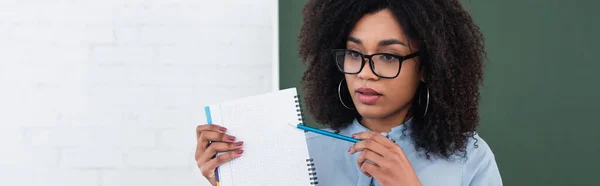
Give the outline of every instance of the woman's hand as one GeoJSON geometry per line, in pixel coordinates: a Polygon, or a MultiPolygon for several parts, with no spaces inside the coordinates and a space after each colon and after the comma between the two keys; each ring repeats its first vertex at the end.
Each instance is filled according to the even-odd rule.
{"type": "Polygon", "coordinates": [[[216,185],[215,170],[217,167],[232,159],[240,157],[243,152],[242,147],[243,141],[235,142],[235,137],[227,134],[225,134],[227,128],[212,124],[198,125],[196,130],[197,138],[197,146],[195,154],[195,158],[198,166],[200,169],[202,174],[213,186],[216,185]],[[215,157],[214,156],[219,152],[228,152],[215,157]]]}
{"type": "Polygon", "coordinates": [[[358,165],[363,173],[370,177],[374,177],[382,186],[393,186],[397,185],[408,186],[420,186],[421,184],[413,169],[413,168],[400,146],[378,133],[370,131],[368,132],[362,132],[354,134],[353,137],[361,140],[349,148],[349,153],[353,154],[357,152],[361,152],[357,160],[358,165]]]}

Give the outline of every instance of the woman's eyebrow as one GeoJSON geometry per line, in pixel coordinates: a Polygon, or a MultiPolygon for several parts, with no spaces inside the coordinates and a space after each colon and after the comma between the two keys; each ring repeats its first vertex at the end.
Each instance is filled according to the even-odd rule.
{"type": "Polygon", "coordinates": [[[384,40],[379,42],[379,46],[387,46],[395,44],[399,44],[401,45],[408,46],[405,43],[399,40],[395,39],[387,39],[389,40],[384,40]]]}
{"type": "Polygon", "coordinates": [[[354,37],[350,36],[348,37],[348,41],[361,45],[362,45],[362,42],[358,39],[354,37]]]}
{"type": "MultiPolygon", "coordinates": [[[[395,44],[399,44],[401,45],[408,46],[405,43],[399,40],[395,39],[386,39],[388,40],[383,40],[379,42],[378,46],[387,46],[395,44]]],[[[350,36],[348,38],[349,43],[350,42],[352,42],[357,44],[362,45],[362,41],[354,37],[350,36]]]]}

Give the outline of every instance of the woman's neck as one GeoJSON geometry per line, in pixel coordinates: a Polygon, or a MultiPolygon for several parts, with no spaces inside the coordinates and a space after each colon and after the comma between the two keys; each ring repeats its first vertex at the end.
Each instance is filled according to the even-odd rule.
{"type": "Polygon", "coordinates": [[[410,112],[407,112],[411,109],[406,109],[397,112],[386,117],[380,118],[369,118],[363,117],[360,119],[360,123],[367,128],[372,131],[379,132],[379,133],[384,132],[390,132],[392,128],[400,125],[404,123],[409,117],[410,112]]]}

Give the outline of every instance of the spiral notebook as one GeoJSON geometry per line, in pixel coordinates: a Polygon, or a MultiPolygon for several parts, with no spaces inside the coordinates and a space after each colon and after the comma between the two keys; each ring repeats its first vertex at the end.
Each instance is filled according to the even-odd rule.
{"type": "Polygon", "coordinates": [[[227,133],[236,136],[237,140],[244,141],[243,153],[241,157],[230,161],[217,168],[216,173],[218,185],[223,186],[277,186],[281,185],[290,186],[309,186],[318,184],[316,173],[312,159],[310,158],[304,131],[292,126],[303,121],[296,88],[290,88],[269,93],[241,98],[207,106],[204,108],[208,124],[217,124],[227,128],[227,133]]]}

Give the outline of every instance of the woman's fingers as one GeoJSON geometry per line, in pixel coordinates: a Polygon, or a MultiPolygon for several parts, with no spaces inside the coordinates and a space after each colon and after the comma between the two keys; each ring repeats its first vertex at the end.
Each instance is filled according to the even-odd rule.
{"type": "Polygon", "coordinates": [[[217,132],[209,131],[205,131],[203,132],[202,132],[197,140],[196,160],[205,150],[206,150],[209,145],[210,142],[219,142],[232,143],[237,139],[233,136],[226,134],[217,132]]]}
{"type": "Polygon", "coordinates": [[[359,167],[363,165],[365,163],[369,163],[377,166],[378,165],[383,164],[385,163],[384,158],[380,155],[370,150],[363,150],[359,155],[357,159],[357,164],[359,167]]]}
{"type": "Polygon", "coordinates": [[[216,154],[220,152],[225,152],[237,150],[241,149],[243,146],[243,141],[239,141],[239,142],[232,143],[214,142],[211,144],[197,160],[197,161],[202,162],[206,162],[211,160],[215,155],[216,154]]]}
{"type": "Polygon", "coordinates": [[[372,177],[374,174],[377,175],[381,172],[377,166],[369,163],[365,163],[359,166],[362,173],[368,176],[368,177],[372,177]]]}
{"type": "Polygon", "coordinates": [[[203,131],[210,131],[224,133],[228,130],[226,128],[215,124],[205,124],[203,125],[198,125],[196,129],[196,133],[197,139],[203,131]]]}
{"type": "Polygon", "coordinates": [[[356,143],[349,149],[349,153],[352,154],[356,153],[357,152],[362,151],[367,149],[372,151],[383,156],[389,153],[391,151],[385,147],[381,144],[374,140],[370,139],[366,139],[356,143]]]}
{"type": "Polygon", "coordinates": [[[231,160],[239,157],[242,155],[243,151],[242,149],[237,149],[239,150],[230,151],[226,153],[220,155],[204,163],[198,165],[200,168],[203,175],[208,178],[212,176],[213,178],[214,176],[214,170],[219,166],[231,160]]]}
{"type": "Polygon", "coordinates": [[[235,142],[236,137],[226,134],[227,129],[221,126],[213,124],[198,125],[196,129],[197,145],[195,154],[195,158],[203,176],[209,180],[214,185],[216,181],[214,171],[217,167],[230,160],[241,156],[243,152],[242,147],[244,142],[235,142]],[[218,156],[214,156],[220,152],[226,152],[218,156]]]}
{"type": "Polygon", "coordinates": [[[366,132],[361,132],[353,134],[352,137],[361,140],[367,140],[369,139],[374,141],[389,149],[391,149],[397,147],[397,144],[396,144],[389,139],[379,133],[371,131],[364,131],[366,132]]]}
{"type": "Polygon", "coordinates": [[[198,162],[198,158],[204,153],[211,142],[221,142],[232,143],[237,139],[233,136],[224,133],[222,132],[227,130],[222,130],[220,126],[216,125],[201,125],[197,127],[197,146],[195,154],[195,158],[198,162]]]}
{"type": "Polygon", "coordinates": [[[234,136],[223,133],[211,131],[203,131],[200,135],[198,139],[200,142],[200,140],[209,141],[231,142],[234,142],[236,138],[234,136]]]}

